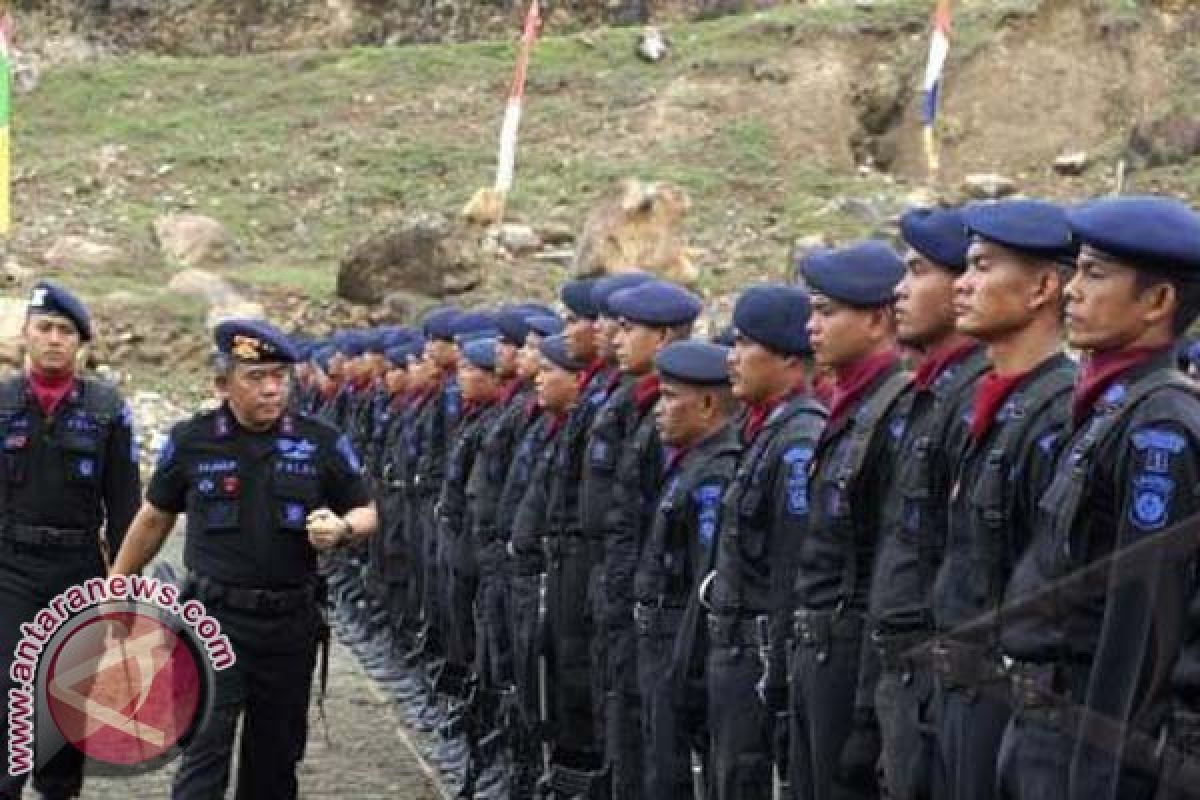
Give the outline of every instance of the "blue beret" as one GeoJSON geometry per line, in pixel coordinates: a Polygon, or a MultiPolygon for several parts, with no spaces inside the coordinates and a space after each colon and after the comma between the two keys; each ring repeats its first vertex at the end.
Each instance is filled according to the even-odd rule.
{"type": "Polygon", "coordinates": [[[570,372],[579,372],[585,369],[586,365],[582,362],[572,358],[567,347],[566,337],[561,334],[545,337],[539,344],[540,353],[547,359],[560,368],[570,372]]]}
{"type": "Polygon", "coordinates": [[[402,367],[407,366],[410,358],[420,358],[423,352],[424,346],[423,340],[419,339],[412,339],[406,342],[395,345],[385,351],[385,358],[394,365],[402,367]]]}
{"type": "Polygon", "coordinates": [[[469,331],[456,335],[455,342],[461,347],[467,345],[468,343],[482,339],[495,339],[499,337],[500,333],[498,329],[495,327],[469,331]]]}
{"type": "Polygon", "coordinates": [[[596,279],[577,279],[566,282],[560,290],[560,297],[565,306],[577,317],[588,319],[594,319],[600,314],[592,297],[592,290],[596,282],[596,279]]]}
{"type": "Polygon", "coordinates": [[[32,289],[27,309],[27,314],[56,315],[66,317],[74,324],[82,341],[91,341],[92,331],[89,312],[80,299],[63,287],[52,282],[43,280],[38,282],[32,289]]]}
{"type": "Polygon", "coordinates": [[[338,350],[346,356],[350,358],[360,357],[366,350],[367,338],[362,332],[354,331],[345,333],[338,345],[338,350]]]}
{"type": "Polygon", "coordinates": [[[692,293],[679,286],[663,281],[656,280],[615,292],[608,299],[608,304],[614,315],[634,323],[654,327],[669,327],[693,322],[702,310],[702,301],[692,293]]]}
{"type": "Polygon", "coordinates": [[[866,308],[889,304],[893,299],[895,287],[904,275],[904,264],[894,250],[882,241],[868,240],[842,248],[831,250],[827,249],[811,252],[801,262],[801,274],[810,290],[824,295],[836,301],[852,306],[866,308]]]}
{"type": "Polygon", "coordinates": [[[1034,200],[1011,200],[991,203],[976,203],[964,207],[961,212],[965,226],[969,234],[1000,245],[1046,259],[1073,263],[1077,250],[1064,209],[1056,204],[1034,200]]]}
{"type": "Polygon", "coordinates": [[[912,209],[901,216],[900,223],[901,236],[906,243],[925,258],[944,269],[960,273],[965,271],[967,251],[970,243],[962,215],[958,209],[912,209]]]}
{"type": "Polygon", "coordinates": [[[672,343],[663,348],[655,357],[655,365],[662,379],[697,386],[722,386],[730,384],[726,359],[729,352],[728,348],[712,343],[695,340],[686,340],[672,343]]]}
{"type": "Polygon", "coordinates": [[[319,348],[312,353],[311,358],[323,371],[327,372],[330,368],[330,361],[336,351],[332,346],[325,346],[319,348]]]}
{"type": "Polygon", "coordinates": [[[250,363],[295,363],[298,359],[298,353],[286,335],[280,330],[266,321],[257,319],[228,319],[218,324],[214,332],[214,338],[218,352],[230,356],[238,361],[250,363]]]}
{"type": "Polygon", "coordinates": [[[550,306],[536,302],[524,302],[515,305],[513,307],[530,315],[537,314],[541,315],[558,316],[558,312],[550,306]]]}
{"type": "Polygon", "coordinates": [[[730,348],[734,346],[736,342],[736,328],[732,325],[727,325],[710,339],[715,344],[730,348]]]}
{"type": "Polygon", "coordinates": [[[767,284],[748,288],[741,293],[735,305],[733,317],[733,324],[739,334],[774,351],[787,355],[803,355],[811,352],[807,327],[811,309],[809,294],[801,288],[778,284],[767,284]]]}
{"type": "Polygon", "coordinates": [[[1200,278],[1200,216],[1186,204],[1172,199],[1153,196],[1125,196],[1097,200],[1067,211],[1068,222],[1077,240],[1134,267],[1140,266],[1200,278]]]}
{"type": "Polygon", "coordinates": [[[544,337],[556,335],[562,332],[565,327],[563,320],[557,315],[535,315],[527,318],[527,323],[529,327],[529,331],[544,337]]]}
{"type": "Polygon", "coordinates": [[[473,334],[482,331],[496,331],[496,319],[491,313],[476,311],[466,311],[457,315],[450,326],[451,334],[456,337],[473,334]]]}
{"type": "Polygon", "coordinates": [[[615,317],[608,304],[610,297],[616,292],[637,286],[653,280],[653,276],[643,272],[630,272],[608,276],[596,280],[592,290],[592,299],[597,309],[599,316],[615,317]]]}
{"type": "Polygon", "coordinates": [[[523,344],[530,330],[527,320],[533,313],[518,306],[508,306],[499,310],[495,315],[495,322],[502,338],[507,342],[518,345],[523,344]]]}
{"type": "Polygon", "coordinates": [[[482,338],[474,339],[463,345],[462,354],[469,363],[482,370],[494,370],[496,365],[496,351],[497,339],[493,337],[484,337],[482,338]]]}
{"type": "Polygon", "coordinates": [[[443,307],[430,312],[424,319],[422,329],[426,337],[431,339],[452,340],[454,336],[453,325],[454,321],[461,312],[451,307],[443,307]]]}

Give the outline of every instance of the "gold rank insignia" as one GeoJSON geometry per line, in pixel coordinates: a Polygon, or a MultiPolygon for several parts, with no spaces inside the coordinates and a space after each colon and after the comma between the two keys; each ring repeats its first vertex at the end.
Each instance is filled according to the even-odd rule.
{"type": "Polygon", "coordinates": [[[260,360],[261,356],[260,350],[264,344],[257,338],[241,334],[237,334],[233,338],[230,350],[232,355],[240,360],[253,361],[260,360]]]}

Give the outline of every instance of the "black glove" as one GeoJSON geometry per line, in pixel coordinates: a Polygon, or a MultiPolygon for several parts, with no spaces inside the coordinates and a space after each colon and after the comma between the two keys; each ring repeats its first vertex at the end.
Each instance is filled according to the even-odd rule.
{"type": "Polygon", "coordinates": [[[877,722],[872,711],[868,709],[859,709],[854,712],[854,726],[841,751],[838,769],[839,780],[848,786],[869,787],[877,784],[877,766],[881,751],[881,738],[877,722]]]}

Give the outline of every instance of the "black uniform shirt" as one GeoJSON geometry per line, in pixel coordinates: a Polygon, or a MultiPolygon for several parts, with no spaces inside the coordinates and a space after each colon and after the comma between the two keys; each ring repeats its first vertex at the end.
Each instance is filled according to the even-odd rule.
{"type": "Polygon", "coordinates": [[[140,481],[132,412],[112,387],[92,379],[80,379],[53,415],[46,417],[23,376],[0,382],[0,433],[3,437],[4,457],[0,463],[0,518],[23,524],[68,529],[97,530],[104,523],[109,546],[115,554],[140,502],[140,481]]]}
{"type": "Polygon", "coordinates": [[[237,586],[275,588],[300,586],[315,574],[316,555],[307,538],[306,519],[310,511],[327,506],[338,515],[371,502],[359,460],[348,438],[313,417],[286,414],[272,430],[256,434],[241,427],[227,407],[195,415],[173,427],[146,492],[150,504],[169,513],[187,512],[186,566],[200,576],[237,586]]]}

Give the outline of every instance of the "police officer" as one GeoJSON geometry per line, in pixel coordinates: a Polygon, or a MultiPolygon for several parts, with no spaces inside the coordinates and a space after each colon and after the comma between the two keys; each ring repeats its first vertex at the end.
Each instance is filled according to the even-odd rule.
{"type": "MultiPolygon", "coordinates": [[[[23,373],[0,381],[0,436],[5,450],[0,466],[0,680],[5,699],[12,684],[9,669],[23,623],[30,622],[60,591],[105,573],[107,553],[119,548],[139,503],[140,484],[131,410],[112,386],[76,374],[80,346],[93,338],[89,314],[79,299],[61,286],[43,280],[32,289],[22,334],[28,362],[23,373]]],[[[34,788],[45,798],[76,798],[82,790],[83,754],[67,745],[33,773],[34,788]]],[[[26,777],[0,776],[0,797],[17,800],[26,777]]]]}
{"type": "Polygon", "coordinates": [[[656,352],[671,342],[687,339],[703,305],[699,298],[683,288],[665,281],[649,281],[613,293],[606,303],[620,322],[616,348],[621,371],[631,381],[609,405],[621,421],[616,427],[623,437],[610,449],[594,437],[590,447],[590,460],[598,464],[607,460],[614,475],[614,490],[604,521],[603,594],[602,619],[606,641],[606,703],[607,745],[615,797],[632,799],[640,796],[648,766],[643,764],[636,657],[637,643],[633,614],[634,604],[633,580],[641,548],[648,533],[655,503],[662,489],[663,453],[652,411],[659,397],[659,378],[653,367],[656,352]]]}
{"type": "MultiPolygon", "coordinates": [[[[559,730],[565,724],[552,694],[558,675],[551,673],[556,661],[557,639],[550,635],[552,605],[549,593],[549,574],[557,558],[557,533],[571,523],[569,507],[555,492],[553,474],[563,468],[571,453],[569,434],[570,415],[581,401],[580,378],[587,365],[572,356],[564,333],[540,340],[541,363],[536,380],[538,399],[544,411],[536,440],[535,463],[512,523],[511,543],[514,565],[514,660],[518,698],[526,725],[539,733],[543,743],[543,766],[548,774],[554,758],[560,767],[582,769],[594,767],[594,762],[580,763],[586,756],[559,746],[559,730]]],[[[586,739],[590,731],[576,732],[572,736],[586,739]]],[[[547,773],[547,790],[553,790],[547,773]]],[[[519,465],[514,463],[514,478],[519,465]]]]}
{"type": "Polygon", "coordinates": [[[667,344],[654,359],[661,386],[655,417],[661,440],[671,453],[661,477],[662,492],[656,503],[634,582],[637,658],[645,774],[644,798],[703,798],[704,758],[707,753],[707,729],[704,723],[703,681],[704,631],[696,589],[713,562],[721,500],[736,471],[740,445],[729,421],[736,405],[728,386],[727,349],[707,342],[684,341],[667,344]]]}
{"type": "Polygon", "coordinates": [[[714,570],[697,591],[708,609],[707,713],[711,736],[713,791],[720,800],[770,797],[774,718],[787,710],[787,643],[791,626],[794,547],[806,534],[808,518],[808,469],[825,417],[824,410],[812,400],[805,389],[803,357],[812,353],[806,327],[811,309],[808,293],[796,287],[765,285],[746,289],[738,299],[732,316],[738,339],[728,359],[733,395],[748,407],[740,434],[744,449],[735,478],[723,499],[714,570]]]}
{"type": "Polygon", "coordinates": [[[521,350],[530,332],[528,317],[546,312],[529,304],[501,308],[495,315],[500,335],[496,341],[494,374],[502,383],[496,403],[498,413],[482,436],[467,484],[467,499],[472,527],[468,534],[475,550],[478,569],[478,585],[475,609],[476,648],[474,668],[479,681],[478,691],[483,701],[483,723],[488,731],[487,748],[480,754],[485,763],[496,763],[502,749],[515,744],[512,715],[515,711],[511,634],[511,578],[506,544],[512,505],[502,505],[507,478],[526,427],[533,416],[531,404],[535,399],[532,379],[536,374],[536,360],[532,371],[520,368],[521,350]]]}
{"type": "Polygon", "coordinates": [[[236,796],[248,798],[296,798],[296,767],[305,746],[310,688],[321,624],[316,569],[316,552],[365,539],[375,531],[377,520],[358,458],[346,436],[309,417],[286,413],[289,370],[296,355],[285,335],[265,321],[229,320],[216,327],[217,387],[224,401],[217,410],[200,413],[172,428],[141,507],[112,569],[115,574],[137,573],[157,553],[179,513],[188,512],[184,556],[189,576],[183,592],[202,601],[228,636],[237,658],[235,665],[219,674],[212,717],[185,750],[171,793],[177,798],[222,796],[227,785],[238,717],[245,713],[236,796]]]}
{"type": "Polygon", "coordinates": [[[1064,274],[1076,253],[1062,209],[1045,202],[1021,200],[965,207],[962,215],[971,239],[966,270],[955,283],[956,328],[986,344],[992,368],[978,381],[970,413],[968,448],[955,468],[950,496],[948,538],[930,600],[939,637],[933,648],[933,665],[937,674],[938,746],[946,770],[948,796],[968,800],[994,796],[996,753],[1011,710],[1000,680],[996,625],[969,628],[974,619],[999,607],[1009,576],[1032,535],[1037,500],[1051,473],[1059,438],[1066,423],[1074,366],[1061,351],[1060,316],[1064,274]]]}
{"type": "MultiPolygon", "coordinates": [[[[1170,708],[1168,673],[1174,663],[1195,582],[1195,545],[1182,550],[1157,534],[1200,511],[1195,487],[1200,477],[1200,401],[1192,384],[1175,369],[1175,344],[1200,313],[1200,217],[1178,201],[1149,197],[1123,197],[1097,201],[1066,212],[1070,227],[1082,249],[1066,292],[1066,332],[1069,345],[1089,352],[1071,397],[1069,431],[1048,489],[1041,498],[1032,539],[1009,585],[1002,637],[1003,650],[1012,658],[1017,714],[1006,730],[999,772],[1006,795],[1021,798],[1146,798],[1152,796],[1159,769],[1153,759],[1159,731],[1170,708]],[[1020,610],[1034,594],[1057,584],[1052,601],[1020,610]],[[1071,580],[1071,572],[1097,572],[1087,580],[1071,580]],[[1081,719],[1060,709],[1080,707],[1081,719]]],[[[1175,671],[1177,688],[1191,676],[1185,659],[1175,671]]],[[[1176,697],[1187,704],[1195,695],[1185,691],[1176,697]]]]}
{"type": "Polygon", "coordinates": [[[606,539],[605,519],[613,507],[617,459],[628,427],[627,418],[631,407],[629,386],[635,378],[619,368],[616,350],[620,321],[609,306],[609,298],[618,291],[645,283],[652,277],[640,272],[614,274],[597,280],[592,289],[592,298],[599,314],[595,327],[599,357],[611,366],[618,366],[610,375],[607,400],[597,413],[589,437],[582,475],[583,483],[580,502],[582,530],[588,550],[589,573],[587,597],[589,606],[586,617],[590,638],[593,716],[597,740],[604,743],[606,763],[616,779],[625,787],[613,789],[617,796],[628,796],[630,785],[637,787],[638,771],[624,766],[633,764],[628,756],[630,741],[623,752],[617,746],[621,737],[607,735],[613,726],[605,726],[606,706],[609,690],[603,580],[606,539]]]}
{"type": "Polygon", "coordinates": [[[927,641],[933,631],[928,598],[946,534],[950,473],[966,443],[966,426],[962,419],[970,401],[973,384],[988,366],[982,345],[955,331],[953,284],[965,268],[968,242],[960,211],[915,209],[902,215],[899,228],[907,248],[905,274],[896,288],[895,312],[898,343],[920,352],[910,396],[898,401],[908,404],[907,421],[892,476],[882,501],[880,536],[869,597],[867,636],[862,647],[876,649],[881,669],[874,700],[881,742],[882,779],[888,797],[898,800],[925,800],[939,784],[931,736],[932,673],[910,651],[927,641]]]}
{"type": "Polygon", "coordinates": [[[898,402],[910,384],[896,351],[892,305],[895,287],[903,273],[903,264],[891,247],[874,240],[837,250],[814,251],[803,260],[800,270],[813,298],[808,328],[817,365],[831,369],[835,376],[832,408],[814,455],[808,487],[809,531],[797,544],[795,652],[792,674],[792,775],[796,796],[805,798],[872,797],[876,795],[875,766],[879,749],[874,707],[874,651],[862,654],[863,624],[875,547],[880,533],[882,492],[892,479],[899,442],[906,420],[907,404],[898,402]]]}
{"type": "Polygon", "coordinates": [[[579,377],[583,395],[571,411],[563,433],[556,446],[555,464],[548,474],[546,527],[541,531],[553,551],[547,565],[549,621],[554,647],[555,760],[560,769],[579,771],[581,775],[598,775],[603,761],[602,743],[597,739],[592,704],[591,630],[588,618],[587,585],[590,571],[587,546],[582,537],[581,501],[583,465],[589,435],[597,413],[608,398],[612,386],[613,368],[601,358],[594,324],[599,314],[592,292],[596,281],[585,279],[566,282],[559,293],[569,312],[564,333],[571,358],[587,365],[579,377]]]}

